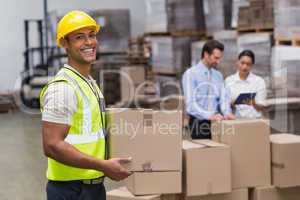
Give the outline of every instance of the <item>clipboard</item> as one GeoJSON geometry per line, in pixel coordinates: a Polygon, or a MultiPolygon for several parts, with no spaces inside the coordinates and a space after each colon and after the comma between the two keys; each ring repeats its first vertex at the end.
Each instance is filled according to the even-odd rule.
{"type": "Polygon", "coordinates": [[[255,99],[256,93],[241,93],[237,98],[234,103],[235,105],[244,104],[248,104],[246,103],[255,99]]]}

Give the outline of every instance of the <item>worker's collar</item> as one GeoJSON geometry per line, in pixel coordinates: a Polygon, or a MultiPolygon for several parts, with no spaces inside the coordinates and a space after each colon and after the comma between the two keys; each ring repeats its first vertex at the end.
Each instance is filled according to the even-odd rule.
{"type": "Polygon", "coordinates": [[[93,79],[89,74],[88,78],[87,78],[80,74],[80,72],[71,66],[67,64],[64,64],[64,67],[69,69],[75,72],[77,73],[75,74],[77,74],[82,78],[88,81],[94,80],[93,79]]]}

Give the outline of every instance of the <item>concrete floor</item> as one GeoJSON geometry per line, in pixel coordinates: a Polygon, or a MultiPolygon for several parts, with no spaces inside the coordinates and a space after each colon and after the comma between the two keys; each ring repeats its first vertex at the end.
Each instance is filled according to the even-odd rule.
{"type": "MultiPolygon", "coordinates": [[[[16,113],[0,114],[0,200],[46,200],[45,189],[46,181],[45,173],[47,165],[46,159],[42,152],[41,135],[41,126],[40,115],[31,115],[19,112],[16,113]]],[[[106,185],[107,191],[123,184],[121,183],[117,183],[110,180],[106,179],[106,185]]]]}

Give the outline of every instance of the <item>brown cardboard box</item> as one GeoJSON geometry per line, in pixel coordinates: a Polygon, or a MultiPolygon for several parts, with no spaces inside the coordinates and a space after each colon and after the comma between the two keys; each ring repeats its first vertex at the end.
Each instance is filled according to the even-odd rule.
{"type": "Polygon", "coordinates": [[[232,177],[232,186],[234,189],[260,186],[267,186],[271,184],[271,172],[270,139],[269,141],[270,132],[269,121],[262,119],[254,119],[252,120],[235,120],[212,123],[212,134],[213,140],[229,145],[231,149],[232,177]]]}
{"type": "Polygon", "coordinates": [[[182,111],[158,111],[142,109],[109,109],[110,123],[109,137],[110,143],[110,157],[132,157],[132,163],[125,164],[129,171],[182,171],[182,111]]]}
{"type": "Polygon", "coordinates": [[[300,198],[300,188],[298,187],[293,188],[277,189],[277,188],[273,186],[268,186],[270,187],[258,187],[251,191],[250,196],[250,200],[299,200],[300,198]]]}
{"type": "Polygon", "coordinates": [[[187,196],[195,196],[211,194],[226,193],[231,192],[231,173],[230,152],[230,148],[226,145],[214,142],[210,140],[195,140],[191,141],[183,140],[183,167],[184,171],[183,182],[184,194],[187,196]]]}
{"type": "Polygon", "coordinates": [[[113,190],[107,192],[106,197],[107,195],[107,200],[161,200],[161,199],[160,195],[155,195],[139,196],[135,196],[131,193],[130,193],[126,187],[123,187],[113,190]]]}
{"type": "Polygon", "coordinates": [[[138,93],[143,93],[142,89],[144,88],[140,87],[139,87],[145,80],[145,68],[142,66],[133,66],[129,67],[122,67],[121,70],[120,80],[121,88],[121,95],[123,103],[125,101],[133,100],[133,99],[137,94],[138,93]],[[136,89],[139,88],[138,90],[136,89]]]}
{"type": "Polygon", "coordinates": [[[249,28],[251,25],[250,10],[250,8],[248,7],[240,7],[239,10],[238,26],[238,28],[242,29],[243,28],[249,28]]]}
{"type": "Polygon", "coordinates": [[[232,192],[225,194],[215,194],[203,196],[189,197],[183,197],[182,200],[248,200],[248,189],[239,189],[237,190],[233,190],[232,192]]]}
{"type": "Polygon", "coordinates": [[[125,184],[129,191],[135,195],[139,195],[160,194],[172,194],[181,193],[182,189],[181,184],[182,175],[181,172],[177,171],[170,171],[166,172],[135,172],[130,176],[126,179],[125,184]]]}
{"type": "Polygon", "coordinates": [[[289,187],[300,186],[300,175],[299,171],[300,167],[300,160],[296,158],[300,155],[300,136],[296,135],[288,134],[277,134],[269,136],[271,140],[272,160],[272,185],[279,187],[289,187]]]}
{"type": "MultiPolygon", "coordinates": [[[[131,80],[133,84],[140,84],[144,82],[145,80],[145,70],[144,66],[129,66],[127,67],[123,67],[121,68],[121,72],[124,73],[124,76],[120,76],[123,78],[124,81],[127,78],[131,80]],[[128,77],[125,76],[128,75],[128,77]]],[[[121,81],[122,83],[122,78],[121,81]]]]}
{"type": "Polygon", "coordinates": [[[265,14],[264,7],[262,6],[251,6],[250,9],[250,15],[252,28],[263,28],[264,24],[264,19],[265,15],[264,12],[265,14]]]}

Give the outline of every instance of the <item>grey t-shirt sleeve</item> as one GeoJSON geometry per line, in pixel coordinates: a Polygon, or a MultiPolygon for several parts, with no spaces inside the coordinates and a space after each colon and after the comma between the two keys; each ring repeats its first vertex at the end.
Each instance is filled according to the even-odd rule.
{"type": "Polygon", "coordinates": [[[43,110],[42,115],[42,121],[45,121],[57,123],[71,125],[72,120],[72,116],[77,110],[77,99],[76,94],[73,87],[68,84],[64,82],[56,82],[58,83],[53,83],[49,85],[45,93],[44,100],[42,103],[43,110]]]}

